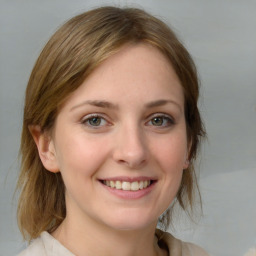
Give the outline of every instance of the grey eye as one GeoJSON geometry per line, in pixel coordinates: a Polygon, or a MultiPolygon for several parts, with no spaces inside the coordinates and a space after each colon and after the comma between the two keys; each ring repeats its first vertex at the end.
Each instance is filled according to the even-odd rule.
{"type": "Polygon", "coordinates": [[[157,126],[162,126],[164,122],[164,119],[167,119],[163,117],[155,117],[151,120],[152,124],[152,125],[157,126]]]}
{"type": "Polygon", "coordinates": [[[173,125],[174,125],[174,121],[171,117],[164,115],[156,115],[152,117],[147,124],[148,125],[158,127],[160,128],[169,127],[173,125]]]}
{"type": "Polygon", "coordinates": [[[99,126],[101,124],[102,120],[102,118],[100,117],[93,117],[88,119],[88,123],[92,126],[99,126]]]}

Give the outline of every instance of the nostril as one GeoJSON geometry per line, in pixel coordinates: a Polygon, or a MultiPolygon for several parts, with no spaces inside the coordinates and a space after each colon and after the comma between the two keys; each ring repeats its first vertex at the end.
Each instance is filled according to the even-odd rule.
{"type": "Polygon", "coordinates": [[[113,153],[113,157],[116,162],[120,164],[124,164],[130,167],[131,168],[137,168],[142,165],[146,162],[147,155],[147,148],[143,141],[143,134],[140,134],[136,127],[134,127],[122,132],[121,136],[116,141],[113,153]]]}

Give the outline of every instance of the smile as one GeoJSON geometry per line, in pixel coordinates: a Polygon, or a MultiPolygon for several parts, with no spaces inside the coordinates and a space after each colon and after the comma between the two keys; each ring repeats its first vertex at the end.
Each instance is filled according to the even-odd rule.
{"type": "Polygon", "coordinates": [[[114,189],[128,191],[135,191],[142,190],[148,187],[152,184],[152,182],[151,180],[139,181],[135,181],[131,182],[127,181],[119,181],[105,180],[101,182],[107,186],[114,189]]]}

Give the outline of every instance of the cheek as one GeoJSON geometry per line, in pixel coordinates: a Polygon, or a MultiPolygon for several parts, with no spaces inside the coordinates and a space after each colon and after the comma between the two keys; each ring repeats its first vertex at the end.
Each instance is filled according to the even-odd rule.
{"type": "Polygon", "coordinates": [[[67,138],[62,138],[64,139],[59,138],[59,142],[57,146],[57,159],[59,166],[60,170],[63,175],[70,174],[74,175],[75,174],[87,175],[92,176],[97,170],[107,157],[109,149],[108,151],[107,145],[110,145],[104,141],[100,140],[99,144],[99,139],[89,138],[80,134],[76,136],[70,136],[67,138]]]}
{"type": "Polygon", "coordinates": [[[167,139],[159,143],[155,149],[155,154],[158,168],[159,166],[162,173],[160,183],[161,189],[159,199],[160,208],[161,214],[168,208],[175,198],[180,187],[181,182],[183,174],[184,159],[186,155],[186,143],[182,140],[167,139]]]}
{"type": "Polygon", "coordinates": [[[173,172],[177,171],[179,172],[184,169],[183,168],[184,164],[186,160],[187,152],[187,145],[186,138],[181,136],[182,137],[172,138],[173,137],[168,138],[168,137],[160,141],[154,148],[154,155],[155,155],[158,162],[166,172],[173,172]]]}

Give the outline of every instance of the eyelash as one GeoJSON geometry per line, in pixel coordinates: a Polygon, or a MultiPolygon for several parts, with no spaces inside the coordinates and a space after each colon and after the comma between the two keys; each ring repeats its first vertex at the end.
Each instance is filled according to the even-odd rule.
{"type": "Polygon", "coordinates": [[[153,126],[161,128],[166,128],[171,126],[175,124],[175,123],[174,119],[170,116],[165,114],[159,113],[157,113],[150,117],[150,119],[147,123],[147,125],[150,121],[152,124],[152,121],[157,118],[163,119],[162,120],[164,124],[165,125],[160,124],[162,125],[156,125],[150,124],[150,126],[153,126]]]}
{"type": "MultiPolygon", "coordinates": [[[[173,118],[168,115],[160,113],[158,113],[151,116],[150,115],[150,120],[146,122],[146,125],[149,126],[156,126],[154,127],[164,128],[169,127],[175,124],[175,122],[173,118]],[[157,118],[162,119],[162,123],[159,125],[153,125],[152,123],[152,121],[157,118]],[[162,124],[163,122],[164,124],[164,125],[162,124]],[[150,123],[151,121],[151,124],[148,123],[150,123]]],[[[98,114],[94,113],[96,114],[90,114],[83,118],[81,122],[82,124],[94,129],[98,129],[104,126],[106,126],[110,125],[108,122],[102,115],[98,114]],[[94,125],[89,122],[94,120],[92,119],[98,119],[100,123],[98,124],[100,125],[94,125]],[[104,124],[101,124],[103,120],[104,124]]]]}
{"type": "Polygon", "coordinates": [[[107,126],[107,120],[105,118],[98,114],[90,114],[83,118],[81,122],[82,124],[94,129],[98,129],[103,126],[105,126],[105,124],[101,125],[101,124],[103,120],[106,124],[107,126]],[[100,119],[100,124],[98,125],[93,125],[89,123],[89,122],[93,120],[94,119],[100,119]]]}

